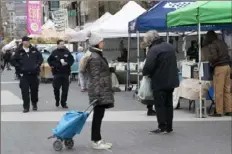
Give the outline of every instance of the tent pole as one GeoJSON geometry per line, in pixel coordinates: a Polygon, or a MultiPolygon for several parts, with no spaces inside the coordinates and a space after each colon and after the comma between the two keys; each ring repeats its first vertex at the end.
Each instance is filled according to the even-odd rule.
{"type": "Polygon", "coordinates": [[[186,62],[188,60],[187,57],[186,43],[186,37],[184,33],[183,32],[182,38],[183,44],[182,45],[182,49],[184,53],[185,58],[186,62]]]}
{"type": "Polygon", "coordinates": [[[136,31],[137,39],[137,87],[139,90],[140,84],[140,68],[139,70],[140,62],[140,38],[139,31],[136,31]]]}
{"type": "Polygon", "coordinates": [[[129,33],[128,38],[128,45],[127,50],[128,54],[127,59],[127,81],[125,91],[128,91],[128,89],[130,86],[130,45],[131,33],[129,33]]]}
{"type": "Polygon", "coordinates": [[[201,67],[203,70],[203,66],[200,65],[202,65],[201,60],[201,46],[200,48],[201,42],[201,24],[199,19],[199,15],[197,16],[198,20],[198,43],[199,49],[198,47],[199,51],[199,74],[198,72],[199,76],[200,90],[200,99],[199,103],[200,107],[200,118],[203,118],[202,113],[202,82],[201,78],[202,74],[201,67]]]}
{"type": "Polygon", "coordinates": [[[167,39],[166,37],[167,43],[169,43],[169,31],[167,29],[166,35],[167,39]]]}

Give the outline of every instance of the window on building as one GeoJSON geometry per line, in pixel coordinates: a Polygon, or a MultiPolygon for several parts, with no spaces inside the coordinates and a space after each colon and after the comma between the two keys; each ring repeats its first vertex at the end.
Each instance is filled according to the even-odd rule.
{"type": "Polygon", "coordinates": [[[60,6],[60,2],[58,1],[50,1],[48,2],[49,8],[49,10],[52,11],[57,10],[60,6]]]}

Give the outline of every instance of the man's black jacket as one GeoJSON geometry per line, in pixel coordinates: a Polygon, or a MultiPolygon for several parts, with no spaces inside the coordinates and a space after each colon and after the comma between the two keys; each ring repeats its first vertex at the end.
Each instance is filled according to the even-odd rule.
{"type": "Polygon", "coordinates": [[[161,39],[154,41],[153,43],[149,48],[149,49],[146,60],[143,70],[143,76],[147,76],[151,77],[152,81],[152,88],[154,91],[161,90],[166,90],[173,89],[179,86],[178,72],[175,51],[176,51],[174,47],[170,44],[165,42],[161,39]]]}
{"type": "Polygon", "coordinates": [[[72,66],[74,62],[74,58],[70,52],[67,48],[57,48],[57,49],[53,51],[51,55],[49,57],[47,61],[50,66],[52,69],[53,76],[54,75],[70,75],[71,71],[71,66],[72,66]],[[60,60],[63,59],[64,59],[64,61],[68,64],[66,65],[62,65],[60,60]]]}
{"type": "Polygon", "coordinates": [[[17,70],[18,70],[20,74],[26,74],[39,75],[40,71],[40,67],[43,62],[43,58],[42,55],[37,49],[30,45],[29,47],[29,51],[27,54],[26,52],[23,48],[23,47],[17,49],[17,50],[13,56],[12,55],[11,63],[16,69],[17,70]]]}

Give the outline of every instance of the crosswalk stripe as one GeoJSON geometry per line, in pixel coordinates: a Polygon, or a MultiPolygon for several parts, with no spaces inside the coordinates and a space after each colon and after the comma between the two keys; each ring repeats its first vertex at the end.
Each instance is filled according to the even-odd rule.
{"type": "Polygon", "coordinates": [[[1,82],[1,84],[18,84],[20,82],[18,81],[5,81],[1,82]]]}
{"type": "MultiPolygon", "coordinates": [[[[21,113],[23,112],[2,112],[1,115],[1,121],[4,122],[10,121],[19,122],[56,122],[60,120],[61,118],[66,112],[42,112],[36,111],[38,112],[21,113]]],[[[107,111],[103,120],[103,121],[114,122],[131,122],[156,121],[156,117],[150,117],[146,116],[146,111],[107,111]]],[[[219,117],[215,118],[211,117],[203,118],[196,118],[194,114],[187,114],[183,112],[179,111],[175,111],[174,121],[230,121],[232,117],[219,117]]],[[[91,121],[92,120],[92,116],[91,114],[87,121],[91,121]]]]}
{"type": "Polygon", "coordinates": [[[23,103],[22,99],[17,96],[11,92],[7,90],[1,90],[1,105],[19,105],[23,104],[23,103]]]}

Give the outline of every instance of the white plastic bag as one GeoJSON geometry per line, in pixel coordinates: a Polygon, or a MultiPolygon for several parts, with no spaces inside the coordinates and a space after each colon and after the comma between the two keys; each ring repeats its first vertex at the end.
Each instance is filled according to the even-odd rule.
{"type": "Polygon", "coordinates": [[[145,76],[144,76],[141,81],[140,87],[138,93],[138,97],[142,100],[154,100],[153,95],[153,93],[151,87],[151,79],[149,77],[145,76]]]}
{"type": "Polygon", "coordinates": [[[178,87],[174,89],[173,96],[173,108],[175,108],[176,109],[178,105],[179,101],[180,96],[179,98],[180,92],[180,88],[178,87]]]}
{"type": "Polygon", "coordinates": [[[116,68],[117,71],[125,71],[125,69],[126,63],[117,63],[116,68]]]}

